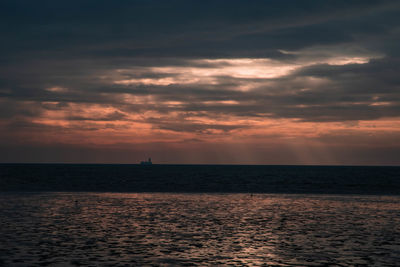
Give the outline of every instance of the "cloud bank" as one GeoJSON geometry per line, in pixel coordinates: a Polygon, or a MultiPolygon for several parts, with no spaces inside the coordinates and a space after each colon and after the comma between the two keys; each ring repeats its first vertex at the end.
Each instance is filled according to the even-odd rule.
{"type": "Polygon", "coordinates": [[[8,162],[45,161],[78,162],[136,162],[149,154],[163,163],[336,164],[400,164],[396,156],[400,151],[398,142],[400,135],[400,59],[399,55],[400,25],[398,1],[250,1],[203,1],[199,2],[177,1],[56,1],[1,1],[0,6],[1,33],[3,41],[0,45],[0,146],[4,152],[0,160],[8,162]]]}

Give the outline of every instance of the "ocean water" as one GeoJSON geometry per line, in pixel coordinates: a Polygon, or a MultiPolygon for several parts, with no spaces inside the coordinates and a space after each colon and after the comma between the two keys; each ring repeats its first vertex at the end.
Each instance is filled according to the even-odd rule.
{"type": "Polygon", "coordinates": [[[190,192],[270,193],[364,194],[389,195],[400,195],[400,167],[370,167],[338,166],[263,166],[229,165],[161,165],[143,166],[139,165],[63,164],[0,164],[0,192],[40,192],[48,191],[65,192],[190,192]]]}
{"type": "Polygon", "coordinates": [[[284,194],[211,193],[54,193],[24,193],[2,192],[0,196],[0,262],[1,266],[146,266],[205,266],[209,265],[256,266],[397,266],[400,262],[400,196],[284,194]]]}

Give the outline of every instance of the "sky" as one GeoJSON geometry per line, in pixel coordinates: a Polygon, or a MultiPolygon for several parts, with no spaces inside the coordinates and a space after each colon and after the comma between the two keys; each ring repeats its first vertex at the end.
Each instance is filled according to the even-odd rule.
{"type": "Polygon", "coordinates": [[[312,1],[308,0],[244,1],[227,0],[179,1],[100,1],[36,1],[2,0],[0,7],[0,162],[125,163],[136,163],[149,157],[156,163],[209,164],[277,164],[346,165],[400,165],[400,1],[342,0],[312,1]]]}

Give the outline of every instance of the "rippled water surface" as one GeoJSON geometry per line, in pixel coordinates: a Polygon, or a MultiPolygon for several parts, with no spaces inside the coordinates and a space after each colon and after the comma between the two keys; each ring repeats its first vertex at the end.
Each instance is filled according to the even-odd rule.
{"type": "Polygon", "coordinates": [[[100,193],[52,193],[30,194],[2,193],[0,197],[0,265],[13,266],[49,265],[53,266],[80,265],[104,266],[111,265],[141,266],[146,265],[166,266],[185,265],[222,265],[309,266],[394,266],[400,262],[400,196],[371,196],[240,194],[122,194],[100,193]]]}

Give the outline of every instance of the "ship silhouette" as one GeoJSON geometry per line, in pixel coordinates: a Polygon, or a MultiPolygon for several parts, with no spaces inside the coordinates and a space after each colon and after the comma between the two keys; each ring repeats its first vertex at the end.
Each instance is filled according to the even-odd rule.
{"type": "Polygon", "coordinates": [[[140,164],[143,165],[152,165],[151,157],[150,159],[149,157],[148,161],[141,161],[140,164]]]}

